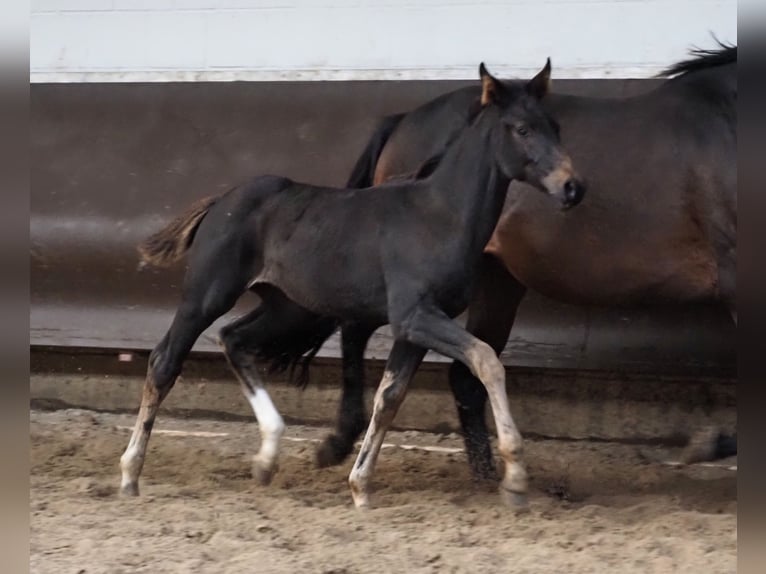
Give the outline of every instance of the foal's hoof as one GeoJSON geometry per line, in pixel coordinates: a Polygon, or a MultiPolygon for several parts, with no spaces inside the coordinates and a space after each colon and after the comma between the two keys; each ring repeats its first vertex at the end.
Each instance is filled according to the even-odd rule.
{"type": "Polygon", "coordinates": [[[252,475],[259,485],[264,486],[268,486],[271,482],[275,473],[277,472],[279,466],[274,465],[270,468],[264,467],[258,460],[254,460],[252,464],[252,475]]]}
{"type": "Polygon", "coordinates": [[[368,510],[370,507],[370,494],[366,484],[351,476],[349,480],[349,485],[355,507],[359,510],[368,510]]]}
{"type": "Polygon", "coordinates": [[[138,485],[135,481],[131,483],[126,483],[121,485],[119,492],[120,495],[126,497],[135,497],[139,496],[139,492],[138,485]]]}
{"type": "Polygon", "coordinates": [[[529,512],[529,504],[527,494],[524,492],[517,492],[501,487],[500,492],[501,497],[505,505],[512,509],[517,514],[521,514],[529,512]]]}
{"type": "Polygon", "coordinates": [[[346,458],[350,451],[335,435],[329,435],[316,447],[316,464],[318,468],[324,468],[341,464],[346,458]]]}
{"type": "Polygon", "coordinates": [[[368,511],[371,507],[369,495],[366,493],[356,493],[352,490],[352,496],[354,503],[356,509],[362,511],[368,511]]]}

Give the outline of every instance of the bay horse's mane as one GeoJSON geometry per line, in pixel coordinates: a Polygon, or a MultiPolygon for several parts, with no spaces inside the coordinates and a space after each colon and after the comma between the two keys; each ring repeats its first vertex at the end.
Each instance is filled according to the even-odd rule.
{"type": "Polygon", "coordinates": [[[737,62],[737,45],[729,45],[716,40],[718,47],[717,49],[703,49],[695,48],[689,51],[692,58],[675,63],[658,74],[657,77],[671,77],[680,76],[707,69],[737,62]]]}
{"type": "MultiPolygon", "coordinates": [[[[691,58],[673,64],[659,73],[657,77],[675,78],[682,77],[695,72],[737,62],[737,46],[724,43],[716,39],[719,48],[711,49],[694,48],[689,51],[691,58]]],[[[436,170],[449,147],[455,142],[460,133],[459,129],[450,138],[442,151],[424,161],[416,171],[391,177],[386,181],[397,182],[405,180],[418,180],[427,178],[436,170]]],[[[478,98],[471,104],[468,114],[467,124],[471,124],[477,117],[482,108],[478,98]]],[[[507,88],[513,89],[518,82],[511,80],[507,80],[502,84],[507,88]]]]}
{"type": "MultiPolygon", "coordinates": [[[[449,137],[443,150],[428,158],[413,172],[395,175],[387,179],[386,182],[398,182],[410,180],[419,180],[429,178],[439,166],[446,153],[449,149],[456,141],[462,132],[462,130],[457,130],[449,137]]],[[[477,118],[483,107],[477,97],[469,109],[466,122],[466,126],[471,125],[477,118]]]]}

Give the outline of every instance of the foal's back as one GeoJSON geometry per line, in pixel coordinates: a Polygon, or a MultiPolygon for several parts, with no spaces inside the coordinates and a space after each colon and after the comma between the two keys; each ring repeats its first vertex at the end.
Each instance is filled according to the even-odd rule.
{"type": "Polygon", "coordinates": [[[441,228],[449,232],[447,223],[429,215],[428,194],[423,188],[427,181],[403,181],[381,185],[373,189],[345,189],[315,186],[276,176],[260,176],[230,191],[218,200],[199,226],[190,257],[205,257],[211,245],[218,246],[223,242],[231,242],[231,249],[226,251],[232,265],[240,266],[248,276],[249,284],[266,283],[277,285],[293,300],[314,303],[310,306],[314,312],[340,317],[367,317],[373,323],[385,323],[387,298],[383,256],[400,248],[414,259],[427,257],[429,233],[415,238],[413,232],[441,228]]]}

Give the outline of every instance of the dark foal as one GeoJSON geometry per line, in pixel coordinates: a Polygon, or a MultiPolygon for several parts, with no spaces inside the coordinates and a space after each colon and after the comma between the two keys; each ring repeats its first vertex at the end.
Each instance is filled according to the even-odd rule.
{"type": "Polygon", "coordinates": [[[510,180],[522,178],[558,199],[565,208],[579,203],[584,192],[568,156],[560,146],[557,128],[538,103],[547,90],[550,64],[530,82],[512,85],[499,84],[481,65],[482,92],[478,108],[429,176],[421,180],[394,183],[367,190],[321,188],[272,176],[260,177],[221,196],[200,202],[141,246],[144,261],[166,265],[189,252],[181,302],[169,331],[151,354],[141,407],[131,440],[121,459],[123,493],[136,495],[147,444],[158,407],[172,387],[195,340],[213,321],[231,309],[243,292],[250,288],[261,297],[261,306],[220,331],[225,353],[253,408],[263,434],[262,446],[254,461],[254,474],[266,483],[274,471],[284,425],[257,372],[258,342],[288,340],[291,329],[301,329],[297,339],[305,339],[305,313],[374,328],[389,322],[396,337],[379,387],[369,427],[349,480],[355,504],[360,508],[369,505],[369,481],[386,431],[426,350],[431,349],[465,364],[486,387],[498,430],[499,450],[506,467],[501,490],[512,503],[525,504],[527,481],[521,458],[522,442],[510,413],[505,386],[505,370],[492,349],[450,319],[464,310],[470,298],[473,274],[500,215],[510,180]]]}
{"type": "MultiPolygon", "coordinates": [[[[565,145],[588,183],[588,201],[565,218],[522,183],[512,182],[505,208],[480,264],[468,316],[467,330],[500,352],[505,346],[519,306],[529,288],[566,303],[619,306],[716,301],[726,306],[736,322],[737,142],[737,47],[721,46],[715,50],[695,52],[694,57],[671,66],[664,75],[672,77],[657,88],[634,98],[612,99],[549,94],[542,106],[560,123],[565,145]]],[[[439,154],[468,121],[472,104],[480,97],[480,87],[469,86],[443,95],[410,112],[384,118],[355,165],[347,187],[364,187],[416,172],[422,163],[439,154]]],[[[455,361],[449,375],[464,435],[469,464],[477,477],[491,477],[495,474],[485,417],[486,391],[463,364],[455,361]]],[[[352,449],[359,418],[365,418],[359,383],[344,377],[344,394],[336,430],[318,450],[319,465],[339,463],[352,449]]],[[[696,434],[683,458],[691,462],[736,453],[736,439],[706,430],[696,434]]],[[[344,373],[358,373],[369,333],[356,329],[352,344],[344,345],[344,373]]]]}

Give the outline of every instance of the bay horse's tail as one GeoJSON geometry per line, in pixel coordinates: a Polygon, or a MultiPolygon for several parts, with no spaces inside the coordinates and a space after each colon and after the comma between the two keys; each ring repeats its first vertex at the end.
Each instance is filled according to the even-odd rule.
{"type": "Polygon", "coordinates": [[[378,158],[389,138],[406,114],[402,113],[384,117],[379,123],[375,131],[361,154],[357,160],[353,168],[345,188],[353,188],[358,189],[372,186],[378,158]]]}
{"type": "Polygon", "coordinates": [[[159,267],[165,267],[182,258],[191,246],[194,236],[199,225],[213,204],[218,200],[220,196],[212,196],[200,200],[191,205],[188,210],[179,216],[162,229],[139,244],[138,251],[143,263],[159,267]]]}

